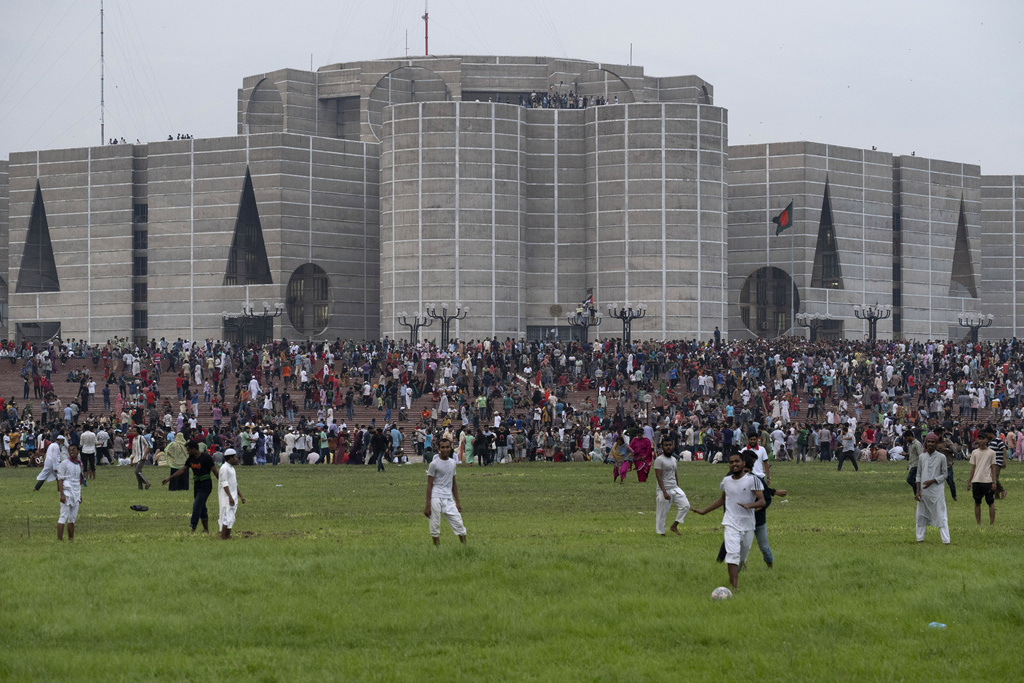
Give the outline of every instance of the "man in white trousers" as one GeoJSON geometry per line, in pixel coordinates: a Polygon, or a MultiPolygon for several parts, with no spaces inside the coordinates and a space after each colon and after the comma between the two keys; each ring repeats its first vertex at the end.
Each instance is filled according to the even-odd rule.
{"type": "Polygon", "coordinates": [[[924,444],[925,451],[920,455],[916,479],[916,493],[917,507],[915,517],[917,542],[924,542],[927,525],[939,528],[941,542],[950,545],[950,540],[945,499],[945,481],[947,474],[947,463],[945,455],[936,450],[940,440],[934,431],[927,435],[924,444]]]}
{"type": "Polygon", "coordinates": [[[452,444],[449,438],[442,438],[438,444],[439,457],[435,457],[428,466],[427,500],[424,513],[429,519],[430,534],[435,546],[439,545],[441,517],[445,518],[462,544],[466,544],[466,530],[463,524],[456,480],[456,462],[452,457],[452,444]]]}
{"type": "Polygon", "coordinates": [[[729,462],[730,474],[723,479],[720,485],[721,495],[713,504],[703,509],[693,509],[696,514],[703,515],[724,505],[725,512],[722,524],[726,553],[725,560],[731,585],[734,591],[738,588],[738,573],[744,565],[755,535],[755,511],[766,507],[761,480],[753,475],[744,471],[745,463],[743,457],[738,453],[730,455],[729,462]]]}
{"type": "Polygon", "coordinates": [[[241,494],[238,488],[235,468],[238,463],[237,451],[229,447],[224,453],[224,460],[217,474],[220,487],[218,491],[219,505],[219,524],[222,540],[229,540],[236,516],[237,507],[239,503],[245,503],[245,498],[241,494]]]}
{"type": "Polygon", "coordinates": [[[677,535],[681,535],[678,529],[678,525],[683,523],[690,507],[687,497],[677,483],[677,460],[675,456],[676,443],[677,438],[675,432],[669,432],[662,437],[661,444],[663,451],[654,461],[653,467],[657,480],[658,486],[656,490],[656,532],[663,537],[666,533],[665,525],[670,508],[674,504],[677,508],[677,514],[675,520],[669,529],[677,535]]]}

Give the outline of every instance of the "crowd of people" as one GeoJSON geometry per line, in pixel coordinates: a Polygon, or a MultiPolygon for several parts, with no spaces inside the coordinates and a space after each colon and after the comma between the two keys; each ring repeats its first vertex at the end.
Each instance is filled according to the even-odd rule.
{"type": "Polygon", "coordinates": [[[1016,340],[983,343],[826,341],[814,344],[794,338],[722,342],[716,330],[715,340],[635,343],[607,340],[587,344],[494,339],[451,343],[446,347],[385,339],[374,341],[275,342],[248,346],[215,341],[155,340],[141,347],[120,338],[96,347],[75,340],[38,347],[7,345],[0,352],[22,376],[22,397],[0,401],[4,465],[41,464],[52,444],[79,450],[87,483],[99,464],[133,466],[139,488],[148,488],[144,465],[167,466],[172,476],[184,467],[190,445],[219,461],[230,448],[243,466],[290,464],[404,464],[411,457],[432,461],[442,441],[451,444],[453,462],[473,466],[542,460],[612,464],[612,481],[624,482],[632,471],[644,483],[665,443],[680,460],[723,462],[752,446],[765,449],[764,482],[769,482],[771,460],[850,462],[854,469],[864,460],[906,460],[912,487],[927,438],[934,436],[945,459],[945,481],[957,496],[951,468],[984,441],[995,454],[995,494],[1005,495],[997,476],[1010,456],[1024,461],[1024,350],[1016,340]],[[161,379],[173,376],[174,393],[162,392],[161,379]],[[85,360],[65,370],[70,358],[85,360]],[[55,380],[73,391],[56,391],[55,380]]]}
{"type": "Polygon", "coordinates": [[[1015,341],[979,344],[826,342],[814,345],[786,338],[731,343],[649,342],[627,347],[617,340],[590,344],[490,340],[454,343],[448,348],[383,340],[374,342],[276,343],[247,347],[226,343],[155,340],[142,349],[121,339],[93,348],[79,342],[1,351],[21,372],[22,396],[0,401],[0,422],[12,444],[4,449],[5,460],[40,449],[39,431],[79,426],[87,417],[98,425],[126,435],[137,428],[154,435],[153,452],[161,451],[162,435],[179,433],[186,427],[213,443],[238,446],[243,465],[314,459],[324,462],[378,462],[381,452],[390,458],[435,452],[434,443],[443,432],[452,437],[459,463],[478,464],[542,459],[647,462],[651,454],[642,445],[638,457],[626,437],[675,430],[686,458],[727,460],[755,431],[773,459],[858,461],[907,458],[906,439],[916,428],[943,432],[953,460],[965,458],[986,424],[996,430],[1012,456],[1024,460],[1024,444],[1019,427],[1024,424],[1024,353],[1015,341]],[[53,385],[55,369],[74,357],[93,361],[56,377],[75,386],[74,396],[64,403],[53,385]],[[160,382],[168,372],[174,376],[175,394],[162,396],[160,382]],[[376,413],[370,420],[353,421],[356,407],[376,413]]]}
{"type": "Polygon", "coordinates": [[[582,95],[570,90],[564,92],[557,90],[552,86],[551,91],[547,93],[532,92],[528,95],[519,95],[519,105],[528,108],[577,109],[584,109],[590,107],[606,105],[610,103],[619,104],[618,96],[614,96],[610,102],[605,96],[590,96],[582,95]]]}

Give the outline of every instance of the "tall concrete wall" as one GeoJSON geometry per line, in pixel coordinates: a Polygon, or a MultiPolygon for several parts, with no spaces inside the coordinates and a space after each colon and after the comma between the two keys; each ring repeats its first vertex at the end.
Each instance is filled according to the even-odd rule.
{"type": "Polygon", "coordinates": [[[898,156],[893,158],[894,178],[894,208],[900,219],[902,238],[902,335],[908,339],[942,339],[963,337],[966,330],[957,327],[957,317],[962,312],[978,311],[982,305],[981,298],[949,296],[961,200],[964,206],[971,259],[977,290],[981,292],[981,182],[979,166],[912,156],[898,156]]]}
{"type": "MultiPolygon", "coordinates": [[[[9,173],[7,160],[0,160],[0,279],[0,309],[3,313],[3,323],[6,324],[8,320],[7,305],[10,282],[9,275],[9,173]]],[[[6,333],[1,335],[6,338],[6,333]]]]}
{"type": "MultiPolygon", "coordinates": [[[[392,337],[402,333],[395,314],[422,312],[426,303],[458,302],[471,308],[471,316],[453,325],[452,333],[466,339],[492,335],[515,336],[521,328],[521,290],[522,230],[520,210],[520,108],[507,105],[455,102],[433,102],[401,105],[390,108],[384,122],[381,181],[381,330],[392,337]]],[[[440,331],[428,328],[421,334],[435,338],[440,331]]]]}
{"type": "MultiPolygon", "coordinates": [[[[740,295],[745,281],[761,268],[771,265],[790,273],[799,295],[799,305],[794,312],[829,314],[842,319],[846,338],[863,338],[867,334],[866,324],[854,318],[853,305],[890,303],[892,295],[892,155],[887,153],[809,142],[790,142],[729,147],[729,331],[732,338],[748,338],[764,331],[750,329],[740,317],[740,295]],[[812,287],[812,277],[827,180],[842,281],[842,287],[812,287]],[[771,220],[793,201],[793,226],[777,236],[771,220]]],[[[891,326],[879,323],[879,338],[891,337],[891,326]]],[[[806,335],[808,330],[793,324],[790,334],[806,335]]]]}
{"type": "Polygon", "coordinates": [[[982,333],[987,339],[1000,339],[1020,336],[1024,330],[1024,279],[1018,274],[1024,270],[1024,176],[989,176],[981,175],[981,255],[980,272],[983,290],[981,313],[994,315],[993,325],[982,333]]]}
{"type": "MultiPolygon", "coordinates": [[[[587,111],[587,142],[593,150],[587,160],[590,207],[587,216],[594,252],[587,255],[597,303],[603,308],[609,303],[647,303],[648,316],[633,323],[634,338],[708,338],[718,326],[724,333],[727,259],[726,206],[727,111],[719,107],[671,103],[647,103],[593,108],[587,111]]],[[[607,317],[600,326],[601,335],[621,335],[621,322],[607,317]]]]}
{"type": "Polygon", "coordinates": [[[132,145],[112,145],[103,147],[56,150],[12,154],[10,165],[10,292],[11,335],[16,323],[61,322],[61,337],[104,342],[116,336],[132,336],[132,175],[134,150],[132,145]],[[41,191],[60,287],[58,292],[17,293],[22,261],[37,182],[41,191]]]}
{"type": "Polygon", "coordinates": [[[223,338],[222,312],[237,312],[245,301],[272,303],[286,301],[291,273],[308,262],[323,268],[330,280],[331,296],[329,324],[325,330],[297,329],[287,313],[274,323],[277,338],[335,337],[370,338],[377,337],[377,281],[379,257],[377,250],[377,154],[376,145],[288,134],[270,134],[201,140],[174,141],[149,145],[149,328],[151,337],[190,335],[194,338],[223,338]],[[251,176],[273,283],[225,286],[224,279],[247,168],[251,176]]]}
{"type": "MultiPolygon", "coordinates": [[[[583,110],[532,109],[496,103],[451,103],[402,104],[389,109],[382,146],[382,330],[388,334],[401,334],[394,313],[420,311],[424,303],[459,302],[470,306],[470,316],[453,330],[464,338],[522,335],[531,326],[566,326],[565,316],[593,289],[596,304],[646,302],[649,315],[633,326],[637,337],[670,338],[707,336],[724,323],[725,249],[725,112],[721,108],[662,103],[600,106],[583,110]]],[[[617,320],[605,319],[597,333],[608,336],[622,332],[617,320]]]]}

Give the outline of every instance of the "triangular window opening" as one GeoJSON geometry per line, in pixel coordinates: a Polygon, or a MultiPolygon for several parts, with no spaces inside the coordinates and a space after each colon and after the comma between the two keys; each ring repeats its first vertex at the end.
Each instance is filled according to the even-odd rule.
{"type": "Polygon", "coordinates": [[[249,169],[247,167],[232,244],[229,254],[224,282],[224,286],[239,285],[273,284],[260,220],[249,169]]]}
{"type": "Polygon", "coordinates": [[[26,238],[16,290],[16,293],[60,292],[60,288],[51,240],[39,182],[38,180],[26,238]]]}
{"type": "Polygon", "coordinates": [[[830,198],[829,183],[826,178],[817,240],[812,272],[811,287],[816,288],[843,289],[843,284],[834,227],[830,198]]]}
{"type": "Polygon", "coordinates": [[[961,200],[954,252],[950,287],[948,296],[978,298],[978,294],[974,275],[967,229],[963,196],[961,200]]]}

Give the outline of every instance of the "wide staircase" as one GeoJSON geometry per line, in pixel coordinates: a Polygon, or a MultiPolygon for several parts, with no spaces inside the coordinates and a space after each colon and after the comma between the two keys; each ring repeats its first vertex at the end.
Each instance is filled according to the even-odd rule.
{"type": "MultiPolygon", "coordinates": [[[[54,391],[65,406],[77,395],[79,384],[66,381],[69,372],[88,369],[97,383],[96,399],[90,403],[87,415],[97,417],[104,414],[102,397],[103,379],[103,360],[94,366],[91,359],[72,358],[62,365],[58,359],[50,376],[54,391]]],[[[25,363],[20,359],[13,365],[5,359],[0,361],[0,394],[7,401],[14,396],[21,412],[27,403],[31,403],[35,420],[40,418],[40,400],[35,398],[30,379],[28,400],[23,399],[23,379],[20,372],[25,363]]],[[[344,407],[335,410],[335,422],[347,422],[350,427],[356,425],[383,424],[385,411],[363,406],[360,400],[360,383],[353,381],[352,387],[356,394],[352,420],[347,419],[344,407]]],[[[166,362],[159,381],[160,395],[157,401],[158,407],[166,397],[177,415],[176,373],[166,372],[166,362]]],[[[420,412],[435,406],[430,392],[413,401],[411,410],[406,411],[407,420],[399,425],[411,429],[420,423],[420,412]]],[[[579,410],[588,398],[597,406],[598,389],[587,389],[580,391],[568,391],[567,401],[579,410]]],[[[292,394],[297,416],[316,419],[317,409],[303,409],[301,391],[293,387],[292,394]]],[[[233,374],[228,375],[226,416],[234,408],[233,401],[235,380],[233,374]]],[[[200,403],[200,425],[212,423],[212,404],[200,403]]],[[[527,378],[518,375],[516,382],[523,396],[530,397],[534,387],[527,378]]],[[[793,422],[806,420],[807,412],[806,396],[803,398],[799,412],[790,416],[793,422]]],[[[978,420],[984,422],[992,417],[991,407],[980,408],[978,420]]],[[[617,400],[610,397],[608,408],[609,413],[617,408],[617,400]]],[[[528,423],[532,418],[532,411],[518,410],[528,423]]],[[[118,393],[117,384],[111,386],[111,404],[118,393]]],[[[398,410],[393,410],[392,419],[398,421],[398,410]]],[[[824,420],[824,410],[819,410],[819,420],[824,420]]],[[[502,403],[498,399],[494,404],[499,411],[502,403]]],[[[322,367],[321,361],[314,366],[314,372],[322,367]]],[[[954,416],[959,410],[954,406],[954,416]]],[[[274,382],[281,387],[280,380],[274,382]]]]}

